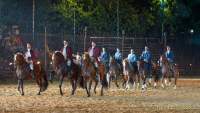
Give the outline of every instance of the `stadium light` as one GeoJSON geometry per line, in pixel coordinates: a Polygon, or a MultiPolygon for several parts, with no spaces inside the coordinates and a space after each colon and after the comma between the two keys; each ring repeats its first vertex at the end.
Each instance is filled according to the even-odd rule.
{"type": "Polygon", "coordinates": [[[193,34],[194,32],[193,28],[192,30],[191,28],[190,33],[193,34]]]}

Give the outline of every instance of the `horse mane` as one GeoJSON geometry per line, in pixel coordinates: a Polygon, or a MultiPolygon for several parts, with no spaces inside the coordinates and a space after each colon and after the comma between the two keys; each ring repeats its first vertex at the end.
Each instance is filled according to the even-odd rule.
{"type": "Polygon", "coordinates": [[[91,60],[88,52],[86,52],[83,54],[84,60],[86,60],[87,62],[91,62],[91,60]]]}
{"type": "Polygon", "coordinates": [[[54,62],[55,66],[57,66],[61,64],[62,62],[63,64],[65,60],[63,54],[59,51],[55,51],[53,55],[52,56],[52,61],[54,62]]]}
{"type": "Polygon", "coordinates": [[[14,61],[16,65],[22,65],[26,63],[26,61],[23,54],[19,52],[17,52],[14,56],[14,61]]]}

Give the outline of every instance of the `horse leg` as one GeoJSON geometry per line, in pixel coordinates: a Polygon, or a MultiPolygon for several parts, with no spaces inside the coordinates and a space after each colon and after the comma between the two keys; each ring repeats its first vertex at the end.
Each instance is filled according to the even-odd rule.
{"type": "Polygon", "coordinates": [[[93,80],[90,80],[89,85],[89,93],[91,91],[92,81],[93,80]]]}
{"type": "Polygon", "coordinates": [[[24,94],[23,85],[23,81],[24,80],[20,79],[21,83],[21,91],[22,91],[21,95],[23,96],[24,94]]]}
{"type": "Polygon", "coordinates": [[[175,76],[174,80],[175,78],[174,85],[175,83],[174,88],[175,89],[176,89],[177,79],[178,77],[175,73],[174,78],[175,76]]]}
{"type": "Polygon", "coordinates": [[[103,85],[101,85],[101,96],[103,96],[103,85]]]}
{"type": "Polygon", "coordinates": [[[71,95],[74,95],[75,91],[77,87],[76,82],[76,80],[72,80],[71,82],[72,86],[72,91],[71,95]]]}
{"type": "Polygon", "coordinates": [[[90,97],[90,93],[88,87],[88,81],[86,79],[84,83],[85,85],[85,87],[88,97],[90,97]]]}
{"type": "Polygon", "coordinates": [[[164,88],[164,85],[165,77],[167,75],[163,74],[162,79],[161,87],[164,88]]]}
{"type": "Polygon", "coordinates": [[[122,84],[122,87],[125,88],[126,80],[124,80],[122,84]]]}
{"type": "Polygon", "coordinates": [[[107,73],[106,76],[107,74],[106,79],[107,77],[108,86],[110,89],[110,84],[111,78],[110,74],[107,73]]]}
{"type": "Polygon", "coordinates": [[[98,81],[95,81],[94,92],[96,95],[96,88],[98,84],[98,81]]]}
{"type": "Polygon", "coordinates": [[[62,86],[64,77],[63,74],[60,78],[60,85],[59,83],[60,95],[62,95],[63,97],[62,86]]]}
{"type": "Polygon", "coordinates": [[[18,90],[21,95],[21,89],[20,91],[21,85],[21,81],[22,80],[18,79],[18,90]]]}
{"type": "Polygon", "coordinates": [[[129,88],[129,83],[130,79],[128,75],[128,77],[125,85],[126,90],[130,89],[129,88]]]}
{"type": "Polygon", "coordinates": [[[118,89],[119,87],[117,80],[117,75],[115,73],[115,84],[118,89]]]}
{"type": "Polygon", "coordinates": [[[42,80],[40,79],[41,80],[37,80],[38,84],[40,88],[39,89],[39,93],[38,91],[37,95],[40,95],[41,90],[41,86],[42,80]]]}
{"type": "Polygon", "coordinates": [[[144,90],[146,86],[146,76],[144,74],[142,78],[143,79],[142,90],[144,90]]]}
{"type": "Polygon", "coordinates": [[[137,74],[137,90],[139,88],[140,84],[140,76],[141,75],[137,74]]]}

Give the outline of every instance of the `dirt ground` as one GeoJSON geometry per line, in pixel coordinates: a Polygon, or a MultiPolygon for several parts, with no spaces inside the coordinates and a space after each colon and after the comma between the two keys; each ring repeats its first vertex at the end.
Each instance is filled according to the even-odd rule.
{"type": "Polygon", "coordinates": [[[36,95],[38,90],[37,85],[33,82],[25,82],[25,96],[20,96],[16,89],[17,87],[16,82],[9,83],[4,81],[0,83],[0,112],[3,113],[5,112],[14,113],[18,112],[21,113],[67,113],[65,112],[74,113],[108,113],[106,112],[113,113],[131,113],[135,112],[140,113],[194,113],[200,113],[200,80],[196,79],[189,80],[187,79],[181,79],[178,83],[179,85],[176,90],[171,87],[166,87],[165,89],[161,88],[157,88],[157,89],[150,87],[145,92],[141,92],[139,89],[135,90],[129,90],[125,91],[124,89],[120,88],[119,89],[112,85],[112,88],[104,91],[104,96],[100,96],[100,91],[98,87],[97,91],[97,95],[92,92],[92,97],[86,97],[86,93],[84,89],[78,88],[76,92],[75,96],[70,96],[71,88],[68,83],[63,84],[65,93],[64,96],[60,96],[59,92],[58,83],[54,82],[53,84],[49,84],[48,89],[40,95],[36,95]]]}

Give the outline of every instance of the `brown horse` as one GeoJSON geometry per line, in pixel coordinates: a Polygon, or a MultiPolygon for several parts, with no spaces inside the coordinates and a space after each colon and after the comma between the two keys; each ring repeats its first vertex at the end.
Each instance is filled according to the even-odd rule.
{"type": "Polygon", "coordinates": [[[132,80],[132,82],[135,87],[137,80],[139,80],[138,71],[139,70],[137,70],[133,67],[132,67],[127,58],[123,60],[123,70],[124,80],[123,87],[125,84],[125,88],[128,89],[129,88],[129,84],[132,80]]]}
{"type": "Polygon", "coordinates": [[[103,88],[105,85],[105,67],[101,62],[98,66],[98,70],[95,66],[94,61],[93,63],[88,53],[84,53],[86,54],[83,54],[83,59],[82,70],[82,74],[84,83],[84,87],[86,90],[88,96],[89,98],[91,94],[90,93],[91,88],[93,80],[95,82],[94,91],[95,94],[96,92],[96,88],[98,84],[99,79],[100,80],[102,85],[101,88],[101,97],[103,94],[103,88]],[[97,73],[99,73],[99,76],[97,76],[97,73]]]}
{"type": "MultiPolygon", "coordinates": [[[[14,65],[16,70],[16,74],[18,81],[18,90],[22,96],[23,94],[24,96],[23,82],[26,77],[31,74],[30,72],[30,68],[28,63],[26,61],[23,54],[21,53],[16,53],[14,56],[14,65]]],[[[36,94],[40,95],[40,93],[46,90],[48,86],[48,83],[46,73],[40,61],[34,61],[33,64],[34,69],[33,71],[36,81],[39,86],[39,88],[40,88],[38,93],[36,94]]]]}
{"type": "Polygon", "coordinates": [[[173,76],[175,79],[174,86],[175,90],[176,88],[177,81],[179,74],[178,66],[176,65],[170,64],[170,63],[165,56],[166,55],[161,55],[160,58],[161,66],[160,64],[162,76],[162,87],[164,88],[166,84],[167,85],[170,85],[171,83],[171,77],[173,76]],[[167,79],[169,80],[169,84],[167,84],[167,79]],[[165,81],[165,85],[164,84],[165,81]]]}
{"type": "Polygon", "coordinates": [[[160,68],[159,64],[152,62],[152,76],[154,80],[154,88],[156,88],[158,83],[160,79],[160,68]]]}
{"type": "Polygon", "coordinates": [[[63,54],[59,51],[55,51],[52,55],[52,61],[53,69],[55,72],[59,77],[59,82],[60,82],[59,84],[60,94],[63,95],[62,86],[64,78],[65,77],[69,76],[67,77],[70,79],[72,87],[72,91],[71,95],[74,95],[75,91],[77,87],[77,81],[81,71],[80,72],[80,67],[72,61],[67,60],[67,63],[65,60],[63,54]],[[71,65],[71,70],[69,69],[69,65],[71,65]]]}
{"type": "MultiPolygon", "coordinates": [[[[142,90],[144,90],[147,86],[146,87],[146,82],[148,71],[146,67],[145,69],[145,65],[147,65],[146,62],[141,59],[140,58],[137,62],[139,74],[139,75],[138,79],[139,78],[141,78],[142,82],[142,90]]],[[[140,83],[140,79],[139,79],[139,83],[140,83]]]]}
{"type": "Polygon", "coordinates": [[[118,78],[120,75],[120,68],[118,64],[117,63],[114,58],[111,57],[110,60],[109,66],[109,70],[107,74],[107,81],[110,89],[110,83],[111,85],[110,81],[111,83],[112,77],[114,79],[116,87],[120,87],[119,86],[117,82],[118,78]]]}

